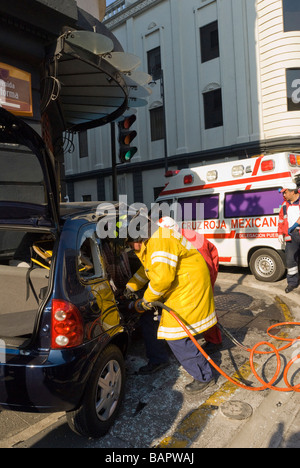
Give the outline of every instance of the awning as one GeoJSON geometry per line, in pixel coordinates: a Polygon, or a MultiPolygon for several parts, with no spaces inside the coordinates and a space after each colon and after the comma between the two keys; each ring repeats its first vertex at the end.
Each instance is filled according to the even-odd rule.
{"type": "Polygon", "coordinates": [[[76,132],[101,126],[118,119],[130,108],[138,107],[148,104],[145,99],[152,91],[146,86],[151,80],[151,76],[136,69],[140,66],[140,59],[134,55],[113,51],[114,45],[112,40],[107,36],[88,31],[69,31],[58,38],[55,48],[49,58],[45,73],[42,111],[45,111],[50,102],[57,101],[64,123],[65,130],[76,132]]]}

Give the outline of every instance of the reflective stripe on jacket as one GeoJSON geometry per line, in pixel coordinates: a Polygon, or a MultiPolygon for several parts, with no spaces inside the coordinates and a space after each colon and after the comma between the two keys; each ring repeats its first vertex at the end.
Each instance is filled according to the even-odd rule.
{"type": "MultiPolygon", "coordinates": [[[[164,303],[178,314],[181,319],[187,326],[192,335],[196,335],[205,331],[216,325],[217,321],[215,311],[212,287],[208,267],[203,257],[189,241],[176,231],[159,227],[149,240],[142,244],[141,251],[136,253],[143,265],[128,283],[127,287],[134,291],[141,289],[148,282],[148,286],[144,295],[145,300],[149,302],[159,301],[164,303]]],[[[167,312],[163,310],[158,333],[158,339],[175,340],[185,338],[187,335],[175,319],[167,312]]]]}

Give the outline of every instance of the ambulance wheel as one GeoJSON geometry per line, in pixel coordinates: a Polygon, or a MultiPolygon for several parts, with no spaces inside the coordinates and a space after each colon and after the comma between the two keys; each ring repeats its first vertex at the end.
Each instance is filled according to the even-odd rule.
{"type": "Polygon", "coordinates": [[[252,273],[257,280],[265,282],[275,282],[281,279],[284,274],[286,269],[283,260],[279,254],[274,250],[266,248],[267,249],[260,249],[254,252],[254,253],[251,257],[249,266],[252,273]]]}

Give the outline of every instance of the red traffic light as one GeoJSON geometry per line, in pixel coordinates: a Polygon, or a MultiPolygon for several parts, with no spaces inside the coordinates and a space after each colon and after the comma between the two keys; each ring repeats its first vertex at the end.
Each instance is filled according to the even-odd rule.
{"type": "Polygon", "coordinates": [[[119,125],[121,124],[123,129],[128,130],[134,124],[136,120],[136,116],[135,115],[131,115],[131,116],[125,118],[119,125]]]}

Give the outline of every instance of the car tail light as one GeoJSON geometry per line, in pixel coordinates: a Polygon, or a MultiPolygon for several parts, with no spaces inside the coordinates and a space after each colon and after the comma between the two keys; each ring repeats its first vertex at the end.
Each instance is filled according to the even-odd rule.
{"type": "Polygon", "coordinates": [[[68,302],[54,299],[52,302],[52,315],[51,338],[51,349],[61,349],[74,347],[80,345],[83,341],[83,323],[78,309],[72,304],[68,302]]]}

